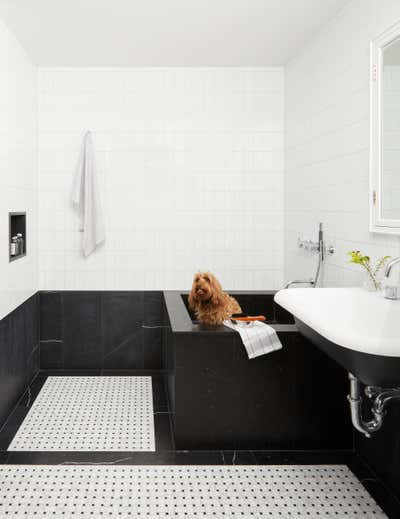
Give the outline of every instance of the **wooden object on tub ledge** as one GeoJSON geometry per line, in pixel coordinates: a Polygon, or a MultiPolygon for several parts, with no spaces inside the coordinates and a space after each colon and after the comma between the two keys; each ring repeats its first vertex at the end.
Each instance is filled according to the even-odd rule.
{"type": "Polygon", "coordinates": [[[248,323],[256,321],[266,321],[266,317],[262,315],[254,316],[248,316],[244,314],[233,314],[231,317],[231,321],[236,322],[246,322],[248,323]]]}

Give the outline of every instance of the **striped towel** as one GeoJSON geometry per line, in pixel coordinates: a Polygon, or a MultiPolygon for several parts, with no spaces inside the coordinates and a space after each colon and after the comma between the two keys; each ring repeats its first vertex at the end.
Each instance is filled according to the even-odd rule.
{"type": "Polygon", "coordinates": [[[249,359],[250,359],[281,349],[282,345],[275,330],[270,326],[259,321],[255,321],[248,324],[241,323],[235,324],[230,320],[224,321],[224,325],[231,328],[239,333],[248,355],[249,359]]]}

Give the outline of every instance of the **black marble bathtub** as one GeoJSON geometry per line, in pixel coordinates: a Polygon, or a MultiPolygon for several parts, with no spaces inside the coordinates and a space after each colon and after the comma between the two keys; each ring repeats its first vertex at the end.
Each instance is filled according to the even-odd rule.
{"type": "Polygon", "coordinates": [[[276,330],[283,345],[283,349],[249,361],[238,333],[227,327],[207,327],[196,322],[187,307],[187,294],[167,291],[164,295],[167,316],[170,326],[165,335],[164,350],[175,443],[176,449],[211,449],[332,450],[351,449],[353,441],[351,424],[347,407],[347,377],[345,371],[300,335],[291,315],[273,302],[274,292],[233,292],[245,313],[255,315],[263,314],[276,330]]]}

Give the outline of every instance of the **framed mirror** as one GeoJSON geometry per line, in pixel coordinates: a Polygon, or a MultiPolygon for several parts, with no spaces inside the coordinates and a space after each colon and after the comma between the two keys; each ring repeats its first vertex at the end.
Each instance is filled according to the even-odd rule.
{"type": "Polygon", "coordinates": [[[370,185],[370,231],[394,234],[400,234],[400,21],[382,34],[371,43],[371,130],[370,185]]]}

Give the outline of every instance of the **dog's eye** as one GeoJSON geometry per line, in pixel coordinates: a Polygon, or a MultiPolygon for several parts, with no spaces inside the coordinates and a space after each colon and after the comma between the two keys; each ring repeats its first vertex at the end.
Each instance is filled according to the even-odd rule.
{"type": "Polygon", "coordinates": [[[204,276],[204,280],[208,282],[210,282],[210,280],[208,276],[204,276]]]}

